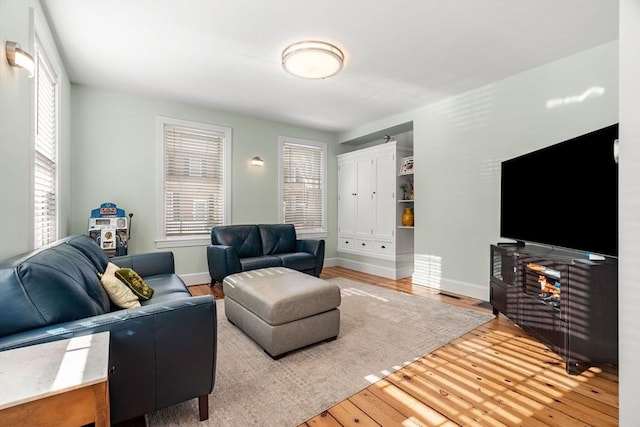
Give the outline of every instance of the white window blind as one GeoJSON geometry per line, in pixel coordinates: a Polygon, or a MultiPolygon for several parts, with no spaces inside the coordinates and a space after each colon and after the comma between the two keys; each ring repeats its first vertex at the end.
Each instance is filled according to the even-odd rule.
{"type": "Polygon", "coordinates": [[[57,200],[57,162],[58,140],[58,98],[57,78],[41,49],[38,43],[36,43],[35,56],[36,67],[35,78],[35,132],[34,187],[34,247],[39,248],[57,239],[58,235],[57,200]]]}
{"type": "Polygon", "coordinates": [[[212,227],[224,224],[224,154],[226,133],[203,128],[164,123],[164,236],[169,238],[173,237],[206,235],[210,233],[212,227]]]}
{"type": "Polygon", "coordinates": [[[324,144],[305,144],[289,142],[285,140],[282,144],[282,193],[284,209],[283,222],[294,224],[297,232],[305,233],[326,232],[325,198],[324,191],[325,186],[326,152],[324,144]]]}

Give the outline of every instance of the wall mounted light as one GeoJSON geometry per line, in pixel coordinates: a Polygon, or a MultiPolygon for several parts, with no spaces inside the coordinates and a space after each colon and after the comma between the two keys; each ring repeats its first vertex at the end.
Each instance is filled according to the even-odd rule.
{"type": "Polygon", "coordinates": [[[31,78],[34,76],[35,64],[33,58],[30,54],[23,50],[22,50],[20,45],[16,42],[11,41],[7,41],[5,47],[6,45],[6,55],[8,63],[12,66],[25,69],[28,73],[28,77],[31,78]]]}
{"type": "Polygon", "coordinates": [[[252,166],[263,166],[264,164],[264,160],[257,156],[256,156],[252,158],[251,163],[252,166]]]}
{"type": "Polygon", "coordinates": [[[285,49],[282,54],[282,63],[284,70],[293,75],[309,79],[323,79],[335,75],[342,69],[344,60],[344,55],[340,49],[333,45],[325,42],[317,41],[303,41],[292,44],[285,49]]]}

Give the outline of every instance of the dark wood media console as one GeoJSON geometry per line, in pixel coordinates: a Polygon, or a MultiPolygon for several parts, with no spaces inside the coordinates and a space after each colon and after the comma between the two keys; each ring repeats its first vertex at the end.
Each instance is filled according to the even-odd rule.
{"type": "Polygon", "coordinates": [[[577,374],[593,363],[618,364],[618,270],[616,257],[596,261],[588,259],[585,253],[553,249],[534,245],[519,246],[515,245],[490,245],[491,274],[490,279],[490,301],[495,315],[504,314],[512,321],[537,338],[565,360],[568,374],[577,374]]]}

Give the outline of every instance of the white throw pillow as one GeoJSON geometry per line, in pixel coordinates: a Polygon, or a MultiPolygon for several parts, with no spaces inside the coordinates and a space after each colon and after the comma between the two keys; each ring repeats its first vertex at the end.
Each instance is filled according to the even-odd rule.
{"type": "Polygon", "coordinates": [[[128,286],[115,276],[115,272],[121,268],[111,262],[109,262],[104,273],[100,278],[102,285],[113,303],[119,307],[124,308],[140,307],[141,305],[138,298],[128,286]]]}

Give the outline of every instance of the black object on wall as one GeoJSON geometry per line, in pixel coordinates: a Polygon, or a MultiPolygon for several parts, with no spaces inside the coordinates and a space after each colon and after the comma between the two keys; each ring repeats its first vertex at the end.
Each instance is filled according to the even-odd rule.
{"type": "Polygon", "coordinates": [[[617,159],[614,155],[614,146],[618,137],[618,123],[530,153],[501,162],[501,198],[500,237],[617,257],[618,253],[618,170],[617,159]]]}

